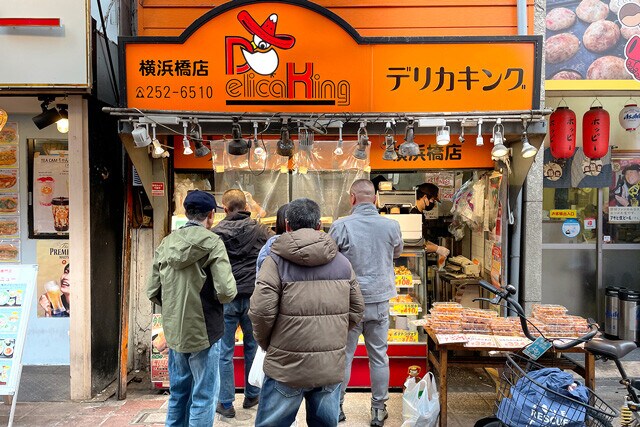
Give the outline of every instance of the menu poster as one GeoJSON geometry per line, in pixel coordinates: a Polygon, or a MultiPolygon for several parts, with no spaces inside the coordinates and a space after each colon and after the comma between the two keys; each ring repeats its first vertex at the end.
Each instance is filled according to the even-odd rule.
{"type": "Polygon", "coordinates": [[[14,393],[21,374],[21,360],[31,304],[27,304],[33,297],[38,265],[0,266],[0,395],[8,395],[14,393]]]}
{"type": "Polygon", "coordinates": [[[6,240],[0,240],[0,263],[13,263],[20,262],[20,240],[16,239],[6,240]]]}
{"type": "Polygon", "coordinates": [[[168,362],[168,350],[162,324],[162,314],[153,314],[152,323],[152,331],[151,362],[151,381],[161,387],[169,387],[168,362]]]}
{"type": "Polygon", "coordinates": [[[33,160],[33,222],[34,234],[49,234],[68,235],[69,229],[69,175],[68,150],[58,150],[46,155],[35,152],[33,160]]]}
{"type": "Polygon", "coordinates": [[[70,269],[69,258],[69,244],[67,240],[38,240],[36,248],[36,257],[39,268],[39,272],[37,278],[37,284],[38,300],[37,313],[38,317],[69,317],[70,313],[70,292],[71,290],[69,278],[70,269]]]}
{"type": "Polygon", "coordinates": [[[4,145],[0,144],[0,167],[5,168],[10,168],[15,169],[19,167],[19,153],[19,145],[4,145]]]}
{"type": "Polygon", "coordinates": [[[17,145],[19,140],[18,135],[18,122],[7,122],[0,132],[0,145],[17,145]]]}

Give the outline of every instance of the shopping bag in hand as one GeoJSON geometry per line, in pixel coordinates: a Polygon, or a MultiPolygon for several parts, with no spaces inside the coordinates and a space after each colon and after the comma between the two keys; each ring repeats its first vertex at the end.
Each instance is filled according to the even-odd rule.
{"type": "Polygon", "coordinates": [[[265,376],[263,368],[266,352],[262,348],[258,346],[251,368],[248,376],[248,380],[249,384],[261,388],[263,384],[265,376]]]}
{"type": "Polygon", "coordinates": [[[411,379],[404,384],[406,388],[403,394],[403,418],[404,422],[401,427],[436,427],[440,410],[439,399],[439,395],[435,380],[433,373],[429,372],[424,378],[417,383],[411,379]]]}

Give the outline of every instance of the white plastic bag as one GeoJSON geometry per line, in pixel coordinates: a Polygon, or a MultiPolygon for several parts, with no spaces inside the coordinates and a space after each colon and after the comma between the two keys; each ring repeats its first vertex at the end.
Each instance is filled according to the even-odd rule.
{"type": "Polygon", "coordinates": [[[430,372],[416,384],[412,378],[405,383],[406,388],[403,394],[403,418],[404,422],[401,427],[436,427],[440,410],[438,390],[433,373],[430,372]]]}
{"type": "Polygon", "coordinates": [[[263,369],[264,361],[266,353],[262,348],[258,346],[251,368],[248,376],[248,380],[249,384],[261,388],[263,384],[265,375],[263,369]]]}

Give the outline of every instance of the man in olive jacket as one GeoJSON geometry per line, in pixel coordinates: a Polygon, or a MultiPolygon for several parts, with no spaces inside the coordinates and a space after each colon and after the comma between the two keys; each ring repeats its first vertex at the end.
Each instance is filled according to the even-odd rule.
{"type": "Polygon", "coordinates": [[[212,426],[214,419],[214,410],[220,386],[219,371],[220,340],[224,331],[223,304],[232,301],[237,292],[235,282],[224,244],[220,238],[210,231],[216,206],[215,198],[208,193],[196,190],[188,194],[184,201],[186,215],[189,220],[186,225],[166,236],[156,250],[151,275],[147,289],[149,299],[162,307],[164,333],[169,351],[170,396],[166,421],[166,426],[212,426]]]}
{"type": "Polygon", "coordinates": [[[306,399],[307,424],[311,426],[336,426],[338,422],[340,390],[345,368],[345,349],[348,331],[360,322],[364,309],[364,301],[349,261],[340,253],[332,238],[320,231],[320,207],[310,199],[296,199],[289,204],[286,214],[287,231],[274,242],[270,254],[263,262],[251,300],[249,312],[256,341],[267,352],[264,363],[265,378],[261,392],[256,421],[257,427],[289,426],[293,423],[302,400],[306,399]]]}

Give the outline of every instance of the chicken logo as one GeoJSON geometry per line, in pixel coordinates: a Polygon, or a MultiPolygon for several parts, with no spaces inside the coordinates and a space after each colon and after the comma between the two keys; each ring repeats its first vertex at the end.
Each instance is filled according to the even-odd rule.
{"type": "Polygon", "coordinates": [[[284,50],[291,49],[295,43],[295,38],[287,34],[276,34],[276,27],[279,15],[272,13],[260,26],[247,10],[242,10],[237,17],[242,26],[253,36],[251,40],[238,36],[227,36],[225,40],[226,44],[226,74],[230,75],[246,73],[251,70],[258,74],[266,76],[272,76],[278,68],[279,60],[276,48],[284,50]],[[244,60],[242,64],[236,66],[234,58],[234,50],[235,46],[239,46],[244,60]]]}

